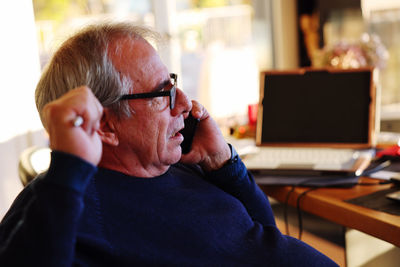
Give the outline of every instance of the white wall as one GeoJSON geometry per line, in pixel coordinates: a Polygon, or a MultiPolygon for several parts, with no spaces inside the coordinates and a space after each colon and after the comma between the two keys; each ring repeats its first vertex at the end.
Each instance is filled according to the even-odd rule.
{"type": "Polygon", "coordinates": [[[28,146],[46,138],[40,130],[41,126],[34,103],[34,90],[40,74],[40,66],[37,45],[32,2],[31,0],[19,0],[17,1],[2,1],[0,12],[0,35],[2,39],[0,43],[0,123],[1,127],[0,134],[0,217],[1,219],[14,198],[22,188],[18,178],[17,170],[18,158],[21,151],[28,146]],[[32,133],[40,131],[38,135],[32,133]]]}

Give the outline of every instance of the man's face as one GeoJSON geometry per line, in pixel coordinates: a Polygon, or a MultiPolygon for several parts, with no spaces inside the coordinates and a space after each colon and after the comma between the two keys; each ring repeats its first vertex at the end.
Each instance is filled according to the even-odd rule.
{"type": "MultiPolygon", "coordinates": [[[[180,145],[183,140],[182,136],[176,133],[184,127],[184,114],[187,114],[191,109],[191,103],[185,94],[177,88],[175,106],[172,111],[169,106],[169,97],[159,97],[144,99],[127,100],[133,112],[132,116],[128,118],[123,118],[118,122],[116,131],[119,139],[119,151],[122,151],[121,156],[136,158],[138,164],[144,168],[164,168],[179,161],[181,154],[181,150],[180,145]]],[[[129,93],[141,93],[165,90],[170,90],[171,86],[168,70],[159,57],[153,47],[143,40],[123,40],[118,44],[121,45],[122,56],[113,59],[115,65],[118,70],[129,74],[133,82],[133,90],[129,93]]]]}

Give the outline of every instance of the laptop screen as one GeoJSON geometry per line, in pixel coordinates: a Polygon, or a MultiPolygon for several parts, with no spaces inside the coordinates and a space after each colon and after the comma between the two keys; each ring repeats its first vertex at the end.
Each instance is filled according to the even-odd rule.
{"type": "Polygon", "coordinates": [[[298,143],[367,144],[371,143],[370,133],[374,122],[372,118],[373,114],[374,95],[372,83],[372,73],[370,69],[346,71],[309,70],[300,72],[264,72],[262,78],[263,90],[261,94],[262,104],[261,144],[266,143],[298,143]]]}

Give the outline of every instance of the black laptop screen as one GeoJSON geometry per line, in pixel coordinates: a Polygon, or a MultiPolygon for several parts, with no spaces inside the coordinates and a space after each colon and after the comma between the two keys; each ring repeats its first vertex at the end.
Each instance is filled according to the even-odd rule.
{"type": "Polygon", "coordinates": [[[264,90],[261,143],[368,143],[369,138],[371,90],[371,70],[366,71],[344,72],[310,71],[303,74],[282,74],[266,73],[264,77],[264,90]]]}

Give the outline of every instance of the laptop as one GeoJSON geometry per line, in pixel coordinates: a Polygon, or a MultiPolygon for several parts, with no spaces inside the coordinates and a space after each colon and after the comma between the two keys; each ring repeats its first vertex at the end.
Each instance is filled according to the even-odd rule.
{"type": "Polygon", "coordinates": [[[292,71],[280,71],[262,72],[260,78],[260,99],[258,111],[256,137],[256,146],[242,156],[244,162],[248,169],[254,173],[277,175],[314,175],[319,176],[332,175],[359,176],[369,164],[374,154],[375,115],[376,105],[375,101],[376,95],[373,80],[373,72],[370,68],[349,70],[327,69],[314,69],[306,68],[292,71]]]}

